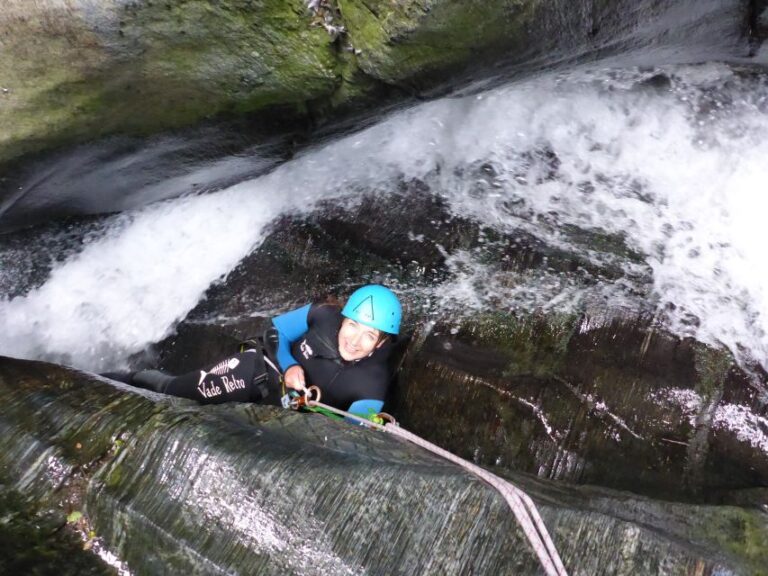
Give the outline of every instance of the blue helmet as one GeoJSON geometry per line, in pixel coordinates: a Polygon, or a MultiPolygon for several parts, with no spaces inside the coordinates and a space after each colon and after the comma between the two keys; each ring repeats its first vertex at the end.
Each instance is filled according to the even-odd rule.
{"type": "Polygon", "coordinates": [[[402,313],[401,305],[396,295],[389,289],[381,285],[368,285],[358,289],[350,296],[341,312],[345,317],[365,325],[396,336],[399,332],[402,313]]]}

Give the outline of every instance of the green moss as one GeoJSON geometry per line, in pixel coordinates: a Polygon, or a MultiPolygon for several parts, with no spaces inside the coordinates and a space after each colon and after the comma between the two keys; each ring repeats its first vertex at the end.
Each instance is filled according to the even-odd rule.
{"type": "Polygon", "coordinates": [[[336,109],[345,107],[357,101],[362,101],[367,100],[370,95],[379,89],[380,84],[361,71],[357,65],[356,59],[353,54],[347,51],[342,51],[339,55],[339,73],[341,78],[341,82],[337,89],[328,101],[326,105],[331,109],[336,109]]]}
{"type": "Polygon", "coordinates": [[[459,338],[471,341],[473,345],[496,350],[510,361],[503,376],[531,375],[541,378],[546,378],[560,373],[566,356],[568,344],[578,326],[578,319],[576,315],[566,314],[551,314],[545,317],[526,317],[522,319],[505,313],[493,312],[474,316],[463,323],[460,329],[459,338]]]}
{"type": "Polygon", "coordinates": [[[201,0],[175,0],[167,2],[124,4],[114,19],[120,30],[96,32],[77,8],[56,12],[52,8],[30,9],[0,26],[4,55],[0,62],[0,87],[9,89],[0,95],[0,163],[28,152],[115,133],[148,134],[183,126],[223,113],[244,114],[277,105],[292,107],[300,115],[307,100],[334,93],[341,80],[334,49],[325,30],[311,26],[302,0],[223,0],[214,4],[201,0]],[[51,30],[50,19],[56,18],[56,30],[51,30]]]}
{"type": "Polygon", "coordinates": [[[353,45],[362,52],[359,58],[361,68],[372,76],[389,83],[398,83],[406,80],[415,81],[417,76],[440,72],[457,65],[470,65],[476,57],[502,51],[513,51],[524,48],[525,26],[532,19],[535,2],[494,0],[446,1],[437,2],[426,0],[394,3],[387,0],[338,0],[353,45]]]}
{"type": "Polygon", "coordinates": [[[120,486],[122,479],[122,470],[120,466],[114,464],[109,468],[109,472],[106,477],[106,486],[111,487],[120,486]]]}
{"type": "Polygon", "coordinates": [[[0,94],[0,164],[25,154],[115,134],[146,135],[191,125],[219,115],[273,114],[277,107],[293,118],[320,117],[360,107],[393,94],[390,85],[409,88],[416,84],[431,85],[443,77],[484,58],[524,48],[524,31],[539,3],[528,0],[398,0],[337,0],[348,35],[335,43],[321,26],[315,26],[303,0],[166,0],[155,2],[108,2],[85,11],[81,2],[67,3],[61,9],[33,3],[17,9],[0,22],[3,56],[0,60],[0,94]],[[99,24],[93,22],[93,11],[99,12],[99,24]],[[348,42],[361,53],[348,52],[348,42]]]}
{"type": "Polygon", "coordinates": [[[63,514],[55,513],[41,513],[17,492],[9,489],[0,481],[0,553],[0,573],[7,574],[42,575],[47,574],[70,575],[105,575],[115,573],[108,566],[100,562],[96,555],[83,550],[83,545],[72,531],[63,527],[67,520],[63,514]]]}
{"type": "Polygon", "coordinates": [[[695,352],[695,366],[698,377],[696,385],[696,391],[706,398],[712,398],[724,385],[726,376],[733,365],[733,359],[730,353],[724,349],[714,349],[702,344],[697,343],[694,348],[695,352]]]}
{"type": "Polygon", "coordinates": [[[88,99],[87,80],[88,69],[102,65],[105,59],[92,34],[77,20],[65,20],[59,23],[55,36],[46,24],[35,20],[34,14],[27,19],[10,19],[0,26],[0,35],[3,39],[3,56],[0,60],[0,82],[7,93],[0,94],[0,125],[4,126],[0,134],[0,160],[10,155],[17,155],[36,148],[36,140],[62,131],[88,99]],[[79,45],[72,42],[72,36],[80,39],[79,45]]]}
{"type": "Polygon", "coordinates": [[[768,575],[768,521],[763,513],[746,509],[734,507],[718,507],[708,514],[709,518],[705,521],[695,524],[699,532],[698,538],[704,540],[717,549],[723,550],[737,558],[748,569],[748,573],[755,576],[768,575]]]}
{"type": "Polygon", "coordinates": [[[609,233],[601,229],[586,229],[571,225],[566,225],[562,227],[564,233],[568,236],[570,240],[579,244],[590,250],[593,250],[603,254],[609,253],[642,265],[645,261],[645,257],[640,253],[627,246],[626,241],[626,235],[622,233],[614,234],[609,233]]]}

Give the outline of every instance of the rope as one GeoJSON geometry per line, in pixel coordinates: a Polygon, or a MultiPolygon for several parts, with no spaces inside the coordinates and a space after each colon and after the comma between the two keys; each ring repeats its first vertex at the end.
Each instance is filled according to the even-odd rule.
{"type": "Polygon", "coordinates": [[[509,482],[482,468],[465,460],[430,442],[400,427],[394,420],[384,425],[372,421],[308,398],[304,404],[309,407],[316,407],[353,420],[365,426],[390,433],[457,464],[482,480],[498,491],[507,502],[548,576],[568,576],[557,550],[532,499],[524,492],[509,482]]]}

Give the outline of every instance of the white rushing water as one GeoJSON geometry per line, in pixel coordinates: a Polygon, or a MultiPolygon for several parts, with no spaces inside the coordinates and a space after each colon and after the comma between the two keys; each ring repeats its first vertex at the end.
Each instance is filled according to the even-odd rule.
{"type": "MultiPolygon", "coordinates": [[[[213,194],[166,201],[112,218],[107,234],[94,239],[79,253],[58,264],[43,286],[12,300],[0,300],[0,350],[6,355],[53,359],[95,370],[118,367],[129,355],[162,338],[198,302],[210,284],[228,273],[263,237],[267,224],[281,213],[308,210],[320,199],[337,198],[352,202],[363,192],[392,194],[401,181],[419,178],[448,200],[453,211],[504,231],[525,230],[552,244],[598,261],[615,258],[629,271],[652,270],[652,285],[643,288],[672,330],[740,351],[740,358],[765,362],[768,345],[768,259],[762,255],[768,194],[768,88],[764,79],[739,76],[723,64],[662,69],[671,79],[646,82],[661,71],[628,70],[577,71],[525,80],[479,94],[427,103],[396,114],[363,131],[313,149],[267,175],[213,194]],[[627,246],[646,255],[643,266],[573,244],[569,226],[624,235],[627,246]]],[[[440,291],[444,305],[508,308],[526,301],[532,306],[578,307],[583,295],[563,282],[535,279],[514,289],[494,281],[493,266],[460,260],[468,255],[456,254],[456,278],[440,291]]],[[[594,288],[610,298],[612,286],[594,288]]]]}

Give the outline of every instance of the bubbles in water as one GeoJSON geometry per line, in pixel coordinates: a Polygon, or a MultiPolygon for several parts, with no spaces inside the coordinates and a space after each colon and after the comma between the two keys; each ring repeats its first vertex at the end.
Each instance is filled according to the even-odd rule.
{"type": "MultiPolygon", "coordinates": [[[[595,263],[605,258],[607,253],[577,245],[568,229],[621,236],[629,249],[640,253],[653,271],[652,298],[662,309],[668,301],[675,304],[664,312],[670,328],[682,335],[692,335],[712,344],[723,343],[738,352],[739,343],[747,345],[760,360],[768,349],[765,334],[767,263],[760,255],[765,196],[758,189],[768,176],[766,131],[768,123],[763,104],[768,93],[765,78],[750,73],[738,74],[723,65],[708,65],[649,72],[603,71],[553,76],[504,88],[485,96],[461,121],[464,135],[455,139],[473,143],[458,164],[491,166],[491,186],[453,177],[467,170],[442,170],[430,176],[442,193],[450,198],[454,209],[500,229],[523,230],[556,247],[581,253],[595,263]]],[[[498,283],[477,271],[474,284],[486,287],[485,293],[499,293],[498,283]]],[[[535,295],[549,304],[546,282],[536,281],[535,295]]],[[[468,290],[474,294],[463,299],[471,305],[478,305],[478,290],[468,290]]],[[[462,281],[455,294],[467,294],[467,281],[462,281]]],[[[506,303],[514,308],[517,296],[509,295],[506,303]]],[[[612,305],[621,291],[614,291],[608,301],[612,305]]],[[[490,304],[480,296],[481,306],[490,304]]]]}
{"type": "MultiPolygon", "coordinates": [[[[209,285],[227,274],[262,239],[266,225],[282,212],[311,210],[319,199],[353,203],[363,194],[396,194],[401,183],[416,180],[446,201],[453,212],[509,239],[523,234],[545,246],[547,252],[569,254],[580,270],[565,270],[545,261],[527,272],[501,260],[510,250],[496,250],[491,239],[481,237],[478,243],[487,249],[448,254],[452,279],[427,296],[432,306],[460,309],[603,309],[654,310],[671,330],[763,359],[767,351],[768,261],[762,254],[763,222],[768,200],[761,188],[768,179],[768,81],[758,73],[712,64],[658,69],[570,71],[517,82],[482,94],[427,103],[398,113],[368,129],[310,150],[267,175],[214,194],[164,202],[115,218],[105,236],[93,239],[81,252],[54,266],[48,281],[21,297],[0,303],[5,327],[2,344],[5,354],[60,359],[91,369],[110,366],[166,335],[200,299],[209,285]]],[[[412,229],[414,239],[424,231],[412,229]]]]}

